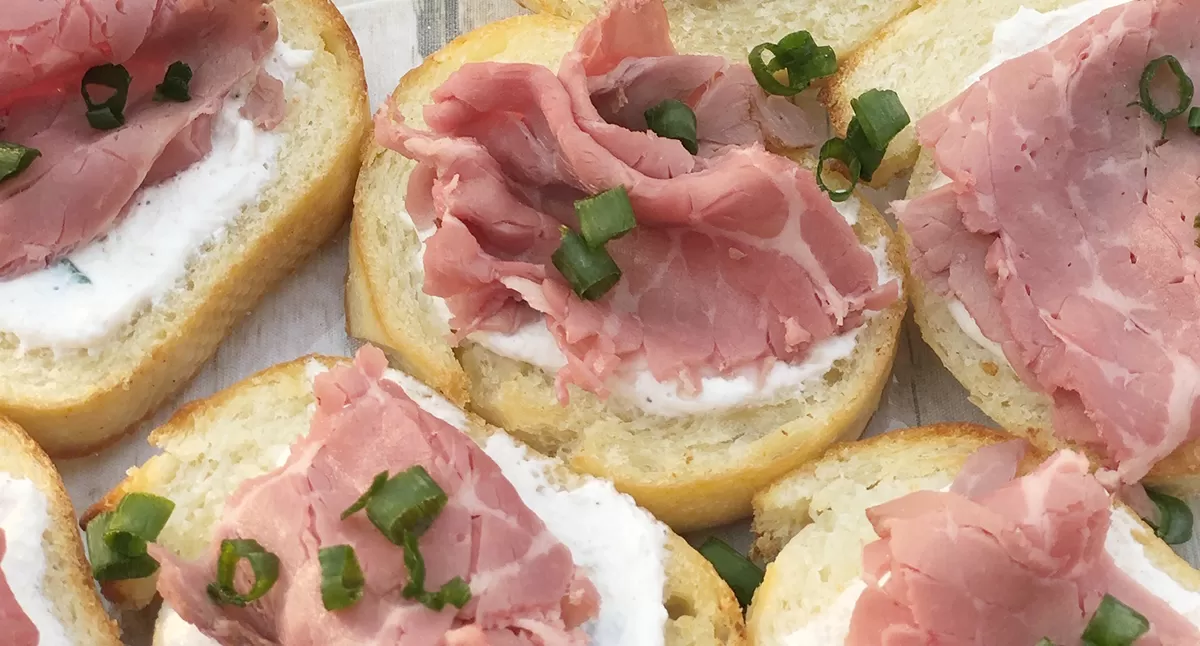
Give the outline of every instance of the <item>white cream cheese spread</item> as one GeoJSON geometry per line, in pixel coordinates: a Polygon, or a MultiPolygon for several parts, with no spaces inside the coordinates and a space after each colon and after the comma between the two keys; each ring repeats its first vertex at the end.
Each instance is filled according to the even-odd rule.
{"type": "MultiPolygon", "coordinates": [[[[742,407],[767,405],[796,398],[818,381],[839,361],[852,356],[861,326],[818,342],[803,361],[791,363],[777,362],[762,376],[755,368],[736,375],[702,378],[700,392],[694,395],[680,392],[679,383],[660,383],[646,368],[613,380],[611,396],[648,414],[666,417],[679,417],[717,412],[742,407]]],[[[476,332],[466,338],[498,355],[530,364],[553,374],[566,364],[566,358],[544,322],[536,321],[510,333],[476,332]]],[[[887,258],[887,239],[868,249],[876,263],[880,285],[898,277],[887,258]]],[[[850,225],[857,224],[861,204],[856,197],[834,206],[850,225]]],[[[426,241],[434,232],[434,228],[417,231],[422,245],[414,260],[418,271],[423,273],[422,259],[426,241]]],[[[436,297],[428,297],[443,320],[449,321],[450,313],[443,300],[436,297]]],[[[413,223],[406,212],[397,214],[411,228],[413,223]]]]}
{"type": "Polygon", "coordinates": [[[0,566],[6,581],[21,609],[37,629],[39,636],[39,646],[71,646],[74,642],[68,636],[66,629],[53,612],[51,600],[47,596],[44,581],[47,569],[47,559],[43,542],[43,536],[50,524],[48,498],[31,480],[15,478],[8,474],[0,472],[0,527],[5,537],[5,550],[0,566]]]}
{"type": "MultiPolygon", "coordinates": [[[[1125,508],[1115,508],[1111,516],[1111,521],[1105,542],[1105,549],[1113,558],[1118,567],[1142,586],[1153,593],[1194,624],[1200,627],[1200,593],[1185,588],[1156,566],[1147,553],[1145,547],[1136,537],[1147,529],[1138,519],[1125,508]]],[[[804,626],[780,639],[779,643],[788,646],[812,646],[817,644],[833,646],[844,643],[856,602],[867,586],[861,579],[854,579],[831,606],[804,626]]]]}
{"type": "MultiPolygon", "coordinates": [[[[260,130],[238,113],[246,101],[251,77],[227,97],[213,124],[211,153],[174,177],[135,192],[126,217],[103,237],[69,254],[65,261],[14,279],[0,282],[0,330],[17,336],[22,350],[50,348],[57,352],[85,350],[101,344],[147,306],[159,302],[181,282],[192,259],[208,244],[219,239],[244,209],[257,203],[259,194],[277,174],[278,156],[285,134],[260,130]]],[[[292,49],[279,40],[263,68],[291,89],[297,72],[311,61],[313,52],[292,49]]]]}
{"type": "MultiPolygon", "coordinates": [[[[584,476],[579,487],[569,489],[557,487],[546,477],[554,462],[546,458],[531,458],[526,448],[504,433],[498,433],[489,438],[483,449],[500,467],[504,477],[511,482],[524,503],[543,520],[550,532],[568,548],[576,565],[583,569],[600,594],[599,616],[584,627],[594,646],[662,646],[667,612],[661,598],[665,587],[666,529],[630,497],[617,491],[610,482],[584,476]]],[[[413,400],[427,412],[464,431],[469,423],[466,414],[428,387],[406,374],[389,368],[384,377],[398,383],[413,400]]],[[[170,646],[217,646],[217,642],[209,638],[165,604],[160,611],[157,628],[164,643],[170,646]]],[[[320,362],[312,361],[305,366],[310,381],[327,369],[320,362]]],[[[273,451],[285,461],[290,450],[285,445],[273,451]]]]}

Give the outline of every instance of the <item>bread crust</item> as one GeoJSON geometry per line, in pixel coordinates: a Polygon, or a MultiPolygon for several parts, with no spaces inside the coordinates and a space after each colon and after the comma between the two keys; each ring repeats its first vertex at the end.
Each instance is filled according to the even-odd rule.
{"type": "MultiPolygon", "coordinates": [[[[327,368],[348,360],[313,355],[269,368],[204,400],[196,401],[180,409],[171,419],[152,433],[148,441],[164,452],[130,471],[128,477],[86,512],[83,525],[97,514],[112,509],[127,492],[147,491],[165,495],[183,475],[182,464],[230,462],[232,456],[221,453],[233,449],[220,443],[238,440],[240,447],[253,446],[261,453],[269,448],[260,444],[278,438],[270,431],[258,438],[228,438],[234,415],[261,419],[240,420],[249,427],[259,428],[286,423],[295,437],[307,431],[313,397],[308,375],[314,362],[327,368]],[[218,454],[201,456],[207,450],[218,454]]],[[[702,556],[675,534],[668,532],[666,571],[667,580],[663,599],[669,613],[665,639],[668,646],[742,646],[747,644],[741,611],[731,591],[702,556]]],[[[200,548],[195,536],[208,536],[212,527],[197,523],[183,530],[171,523],[160,538],[160,543],[189,557],[200,548]],[[176,535],[191,537],[191,546],[172,542],[176,535]]],[[[139,608],[149,605],[155,597],[152,578],[104,590],[110,599],[124,607],[139,608]]],[[[478,418],[468,414],[468,432],[477,442],[498,431],[478,418]]],[[[576,486],[583,478],[562,466],[551,471],[551,480],[564,487],[576,486]]],[[[178,503],[176,516],[219,518],[220,508],[208,508],[201,514],[178,503]]],[[[245,477],[253,477],[267,470],[253,467],[253,459],[241,456],[252,468],[244,472],[245,477]]],[[[225,482],[221,488],[232,491],[239,483],[225,482]]],[[[223,507],[223,498],[215,507],[223,507]]]]}
{"type": "MultiPolygon", "coordinates": [[[[470,342],[452,348],[446,323],[436,316],[432,300],[422,292],[423,277],[413,262],[421,244],[410,220],[403,218],[405,186],[414,163],[375,144],[367,154],[356,194],[347,289],[347,323],[350,334],[384,347],[397,364],[446,395],[543,452],[561,458],[574,469],[608,479],[673,528],[680,532],[722,524],[750,515],[752,493],[816,455],[835,440],[857,438],[876,409],[892,365],[906,304],[904,298],[866,323],[853,356],[831,369],[820,391],[786,403],[714,415],[674,419],[648,416],[572,387],[570,406],[559,406],[550,375],[532,365],[502,357],[470,342]]],[[[410,126],[423,127],[420,108],[432,90],[467,60],[517,60],[555,67],[582,25],[549,16],[519,16],[486,26],[451,43],[403,78],[393,97],[410,126]],[[546,44],[540,51],[517,47],[540,39],[546,44]]],[[[888,261],[898,270],[903,262],[901,248],[884,219],[863,199],[855,231],[866,245],[886,241],[888,261]]]]}
{"type": "Polygon", "coordinates": [[[264,213],[258,218],[238,217],[236,234],[215,245],[189,266],[187,285],[122,328],[118,336],[90,354],[81,351],[55,357],[49,349],[20,353],[14,337],[0,333],[0,368],[6,375],[0,382],[0,411],[15,419],[54,457],[73,457],[95,452],[119,439],[187,383],[214,352],[229,331],[270,290],[339,229],[348,214],[367,126],[368,107],[361,57],[351,32],[331,0],[276,0],[272,3],[280,19],[281,37],[298,46],[317,50],[315,61],[299,75],[310,88],[305,102],[291,104],[292,117],[280,127],[288,136],[280,166],[291,161],[290,172],[303,177],[284,186],[283,178],[268,188],[257,208],[264,213]],[[306,140],[296,133],[304,122],[335,124],[306,140]]]}
{"type": "Polygon", "coordinates": [[[75,643],[102,646],[121,646],[120,632],[115,621],[106,613],[94,588],[90,565],[85,557],[84,548],[75,524],[75,511],[55,466],[37,444],[14,422],[0,415],[0,471],[17,478],[30,480],[47,499],[49,522],[41,540],[46,556],[46,573],[43,579],[43,588],[50,603],[52,612],[63,625],[75,643]]]}
{"type": "MultiPolygon", "coordinates": [[[[747,616],[749,637],[756,646],[783,645],[782,636],[806,623],[817,611],[826,609],[854,578],[861,576],[861,549],[876,536],[862,510],[920,489],[935,490],[950,484],[967,458],[978,448],[1012,439],[1003,433],[972,424],[940,424],[931,426],[895,431],[864,441],[838,445],[758,495],[755,500],[756,552],[770,563],[747,616]]],[[[1145,547],[1149,560],[1187,589],[1200,592],[1200,574],[1143,525],[1134,538],[1145,547]]],[[[1031,470],[1048,455],[1037,450],[1025,457],[1021,471],[1031,470]]]]}

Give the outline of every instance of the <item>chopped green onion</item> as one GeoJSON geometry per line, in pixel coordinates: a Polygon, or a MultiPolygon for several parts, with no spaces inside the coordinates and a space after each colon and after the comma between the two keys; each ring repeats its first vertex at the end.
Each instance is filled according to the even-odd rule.
{"type": "Polygon", "coordinates": [[[1193,531],[1193,514],[1187,503],[1178,498],[1146,488],[1146,492],[1150,499],[1157,506],[1159,513],[1159,522],[1157,526],[1150,524],[1155,529],[1156,535],[1166,543],[1172,545],[1182,544],[1191,539],[1193,531]]]}
{"type": "Polygon", "coordinates": [[[621,271],[604,247],[594,248],[588,245],[583,238],[568,228],[563,227],[560,247],[552,255],[552,263],[564,277],[577,295],[584,300],[597,300],[606,294],[621,278],[621,271]]]}
{"type": "Polygon", "coordinates": [[[1188,122],[1188,127],[1193,134],[1200,135],[1200,107],[1194,107],[1189,111],[1188,122]]]}
{"type": "Polygon", "coordinates": [[[59,260],[59,264],[70,273],[73,281],[83,284],[91,284],[92,282],[89,277],[80,270],[72,261],[67,258],[63,258],[59,260]]]}
{"type": "Polygon", "coordinates": [[[879,168],[885,155],[886,150],[877,150],[870,144],[857,119],[852,119],[849,125],[846,138],[846,142],[857,157],[860,163],[860,171],[859,178],[865,181],[870,181],[875,171],[879,168]]]}
{"type": "Polygon", "coordinates": [[[365,508],[370,498],[377,494],[388,480],[388,471],[383,471],[376,475],[366,491],[349,507],[341,514],[341,520],[344,520],[355,513],[365,508]]]}
{"type": "Polygon", "coordinates": [[[428,529],[447,502],[447,496],[422,466],[417,465],[387,480],[374,495],[370,496],[365,507],[368,519],[394,544],[403,545],[405,535],[420,536],[428,529]]]}
{"type": "Polygon", "coordinates": [[[1166,133],[1167,122],[1171,119],[1181,115],[1191,106],[1194,93],[1194,86],[1192,80],[1184,71],[1180,63],[1174,56],[1166,55],[1153,60],[1144,68],[1139,85],[1140,95],[1140,101],[1134,103],[1150,114],[1153,119],[1163,125],[1163,137],[1166,133]],[[1161,110],[1154,102],[1151,92],[1151,85],[1161,67],[1165,63],[1176,78],[1178,86],[1179,102],[1177,106],[1167,111],[1161,110]]]}
{"type": "Polygon", "coordinates": [[[844,139],[834,138],[827,141],[821,148],[816,175],[818,186],[828,194],[831,201],[836,202],[843,202],[850,198],[861,174],[861,162],[850,145],[844,139]],[[840,161],[847,167],[850,188],[837,190],[830,189],[825,182],[824,177],[825,165],[830,159],[840,161]]]}
{"type": "Polygon", "coordinates": [[[39,150],[13,143],[0,141],[0,182],[18,175],[31,165],[33,161],[41,155],[39,150]]]}
{"type": "Polygon", "coordinates": [[[354,605],[362,597],[365,579],[353,547],[346,545],[338,545],[331,547],[322,547],[317,553],[322,575],[321,594],[324,607],[328,610],[340,610],[354,605]]]}
{"type": "Polygon", "coordinates": [[[674,99],[667,99],[644,111],[644,115],[649,129],[659,136],[680,141],[688,152],[694,155],[698,153],[697,132],[697,122],[695,114],[689,106],[681,101],[674,99]]]}
{"type": "Polygon", "coordinates": [[[133,555],[123,554],[112,548],[106,539],[115,512],[104,512],[93,518],[88,524],[86,530],[86,541],[94,579],[101,581],[113,581],[145,578],[155,573],[160,564],[147,554],[133,555]]]}
{"type": "Polygon", "coordinates": [[[424,561],[419,549],[418,537],[410,532],[403,537],[404,560],[409,576],[409,580],[402,590],[402,595],[407,599],[415,600],[433,610],[441,611],[447,603],[461,609],[471,598],[469,585],[460,577],[455,577],[446,583],[436,592],[428,592],[425,588],[425,568],[424,561]]]}
{"type": "Polygon", "coordinates": [[[125,67],[121,65],[105,64],[90,68],[84,75],[81,84],[81,92],[88,109],[86,115],[89,123],[94,129],[109,130],[122,126],[125,121],[124,114],[131,78],[125,67]],[[113,93],[106,101],[98,103],[92,100],[88,89],[92,84],[112,89],[113,93]]]}
{"type": "Polygon", "coordinates": [[[1043,637],[1035,646],[1057,646],[1048,638],[1043,637]]]}
{"type": "Polygon", "coordinates": [[[895,91],[871,89],[851,101],[851,106],[855,115],[854,119],[858,124],[871,148],[877,151],[885,151],[893,138],[909,125],[911,120],[908,114],[895,91]]]}
{"type": "Polygon", "coordinates": [[[217,566],[217,580],[207,586],[207,594],[216,604],[242,607],[259,599],[268,593],[278,579],[279,573],[279,558],[264,549],[257,541],[250,539],[227,539],[222,541],[217,566]],[[249,563],[255,580],[246,594],[239,593],[235,584],[238,563],[244,559],[249,563]]]}
{"type": "Polygon", "coordinates": [[[701,545],[699,552],[711,563],[718,574],[730,587],[743,608],[749,606],[756,590],[763,581],[764,572],[752,562],[723,541],[715,537],[710,537],[701,545]]]}
{"type": "Polygon", "coordinates": [[[594,196],[575,202],[575,208],[580,224],[580,233],[587,244],[594,248],[600,248],[609,241],[623,236],[636,226],[636,220],[625,186],[619,186],[594,196]]]}
{"type": "Polygon", "coordinates": [[[164,76],[163,82],[157,85],[154,100],[161,101],[188,102],[191,98],[188,86],[194,74],[189,65],[181,61],[176,61],[169,66],[164,76]]]}
{"type": "Polygon", "coordinates": [[[145,555],[147,544],[156,540],[173,512],[175,505],[170,499],[138,491],[126,495],[121,499],[111,517],[104,535],[104,541],[117,553],[132,556],[145,555]]]}
{"type": "Polygon", "coordinates": [[[784,96],[792,96],[806,90],[814,80],[832,75],[837,71],[836,54],[831,46],[817,46],[809,31],[799,31],[787,35],[777,43],[763,43],[753,48],[749,54],[749,64],[758,83],[767,93],[784,96]],[[787,70],[788,85],[781,84],[774,74],[782,70],[787,70]],[[768,63],[763,61],[763,53],[767,51],[771,52],[774,58],[768,63]]]}
{"type": "Polygon", "coordinates": [[[1106,593],[1082,635],[1083,643],[1088,646],[1131,646],[1135,641],[1149,630],[1149,623],[1144,616],[1110,595],[1106,593]]]}

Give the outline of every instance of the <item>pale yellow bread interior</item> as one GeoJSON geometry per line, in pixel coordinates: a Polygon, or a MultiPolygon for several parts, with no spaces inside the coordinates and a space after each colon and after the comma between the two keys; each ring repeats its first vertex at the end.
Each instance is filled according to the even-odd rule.
{"type": "MultiPolygon", "coordinates": [[[[869,89],[890,89],[897,92],[914,124],[922,117],[945,104],[962,92],[968,79],[990,59],[993,33],[996,24],[1015,15],[1020,7],[1046,12],[1074,4],[1076,0],[931,0],[887,25],[860,48],[840,61],[839,71],[823,92],[823,99],[829,108],[831,123],[837,132],[844,134],[854,114],[850,102],[869,89]]],[[[881,166],[872,179],[871,185],[884,186],[894,177],[911,168],[916,161],[919,149],[914,126],[910,125],[891,142],[881,166]]]]}
{"type": "MultiPolygon", "coordinates": [[[[763,42],[776,42],[789,33],[807,30],[818,44],[832,46],[839,56],[845,55],[868,41],[877,30],[920,5],[921,0],[768,0],[762,3],[751,0],[663,0],[671,23],[671,38],[679,52],[687,54],[716,54],[738,62],[745,62],[750,49],[763,42]]],[[[521,4],[534,11],[544,12],[579,21],[589,21],[607,4],[607,0],[520,0],[521,4]]]]}
{"type": "MultiPolygon", "coordinates": [[[[221,517],[226,500],[244,480],[267,473],[277,467],[282,451],[308,432],[315,402],[312,390],[312,375],[345,359],[306,357],[267,369],[207,399],[191,403],[151,434],[149,441],[162,452],[129,472],[127,478],[89,510],[88,518],[111,508],[128,492],[143,491],[167,497],[176,502],[176,510],[157,542],[187,558],[198,558],[209,543],[213,527],[221,517]]],[[[662,597],[669,616],[665,631],[667,646],[746,645],[742,615],[733,594],[708,563],[682,539],[668,531],[666,571],[667,581],[662,597]]],[[[149,579],[104,588],[109,597],[125,607],[144,608],[154,599],[153,581],[149,579]]],[[[468,433],[478,442],[499,431],[468,414],[468,433]]],[[[549,476],[557,486],[568,488],[583,482],[581,477],[559,466],[549,476]]],[[[413,395],[433,395],[431,390],[423,389],[413,395]]]]}
{"type": "MultiPolygon", "coordinates": [[[[786,636],[829,609],[835,600],[862,571],[862,548],[877,537],[864,513],[866,509],[918,490],[938,490],[950,485],[967,458],[978,448],[1012,438],[979,426],[964,424],[944,424],[891,432],[865,441],[834,446],[818,459],[789,475],[755,497],[755,553],[764,560],[771,561],[746,618],[752,643],[756,646],[784,646],[786,636]]],[[[1143,525],[1135,537],[1144,547],[1152,563],[1189,590],[1200,591],[1200,574],[1143,525]]],[[[1021,468],[1032,469],[1045,453],[1029,454],[1021,468]]]]}
{"type": "MultiPolygon", "coordinates": [[[[559,406],[553,386],[554,376],[526,363],[502,357],[468,341],[455,349],[448,343],[449,328],[423,290],[423,274],[416,258],[420,248],[417,233],[404,213],[406,183],[414,163],[376,144],[368,149],[356,194],[346,299],[349,333],[383,347],[400,367],[546,454],[555,454],[576,470],[607,478],[678,532],[713,526],[748,516],[752,493],[814,456],[835,440],[857,438],[877,406],[892,365],[905,304],[903,299],[866,323],[853,356],[841,361],[799,399],[774,405],[705,416],[674,418],[651,416],[572,387],[569,407],[559,406]]],[[[403,78],[392,99],[410,126],[423,127],[422,110],[431,92],[466,61],[528,61],[554,67],[572,46],[581,24],[539,14],[502,20],[460,37],[403,78]]],[[[899,276],[902,259],[899,244],[884,219],[863,199],[855,231],[864,243],[873,246],[887,238],[887,259],[899,276]]]]}
{"type": "Polygon", "coordinates": [[[330,0],[275,0],[271,3],[279,17],[281,38],[294,48],[314,51],[313,61],[298,73],[298,82],[289,86],[287,116],[278,129],[286,138],[280,153],[278,177],[264,190],[257,204],[246,208],[220,238],[210,242],[190,264],[185,282],[120,329],[111,340],[88,351],[64,351],[57,355],[48,349],[21,352],[16,337],[0,331],[0,411],[20,423],[52,456],[67,457],[87,454],[112,443],[184,385],[210,357],[226,334],[262,297],[340,227],[348,215],[368,121],[368,110],[362,64],[353,35],[330,0]]]}
{"type": "MultiPolygon", "coordinates": [[[[77,525],[75,511],[54,464],[33,440],[17,424],[0,416],[0,471],[14,478],[30,480],[47,499],[48,523],[42,539],[47,568],[43,580],[43,590],[51,605],[51,612],[66,629],[67,636],[76,644],[91,646],[121,646],[120,633],[117,625],[104,610],[94,584],[77,525]]],[[[12,590],[18,599],[32,590],[12,590]]]]}

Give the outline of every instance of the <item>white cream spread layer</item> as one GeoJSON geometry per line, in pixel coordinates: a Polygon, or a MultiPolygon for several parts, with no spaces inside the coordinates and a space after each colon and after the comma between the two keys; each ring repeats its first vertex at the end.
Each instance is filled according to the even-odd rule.
{"type": "MultiPolygon", "coordinates": [[[[237,216],[257,203],[259,194],[276,176],[279,151],[285,134],[260,130],[240,115],[253,77],[229,94],[214,121],[210,154],[170,179],[135,192],[126,217],[105,236],[69,254],[65,261],[0,284],[0,330],[16,335],[23,350],[49,348],[57,352],[87,350],[102,344],[145,307],[159,302],[182,282],[190,262],[208,244],[219,239],[237,216]]],[[[297,72],[311,61],[313,52],[293,49],[279,41],[265,63],[265,70],[291,88],[297,72]]]]}
{"type": "MultiPolygon", "coordinates": [[[[1068,7],[1043,13],[1022,6],[1014,16],[999,23],[994,27],[990,60],[967,79],[964,89],[979,81],[983,75],[1008,61],[1045,47],[1100,13],[1110,8],[1126,3],[1130,0],[1083,0],[1068,7]]],[[[977,323],[958,299],[950,299],[948,304],[955,321],[966,334],[995,356],[1005,365],[1010,365],[998,344],[984,336],[977,323]]],[[[930,191],[950,183],[951,179],[939,171],[930,185],[930,191]]]]}
{"type": "Polygon", "coordinates": [[[54,614],[51,601],[47,596],[44,579],[47,569],[47,559],[42,538],[50,525],[49,499],[31,480],[15,478],[0,471],[0,529],[4,534],[6,546],[0,566],[7,584],[24,613],[33,623],[39,634],[39,646],[73,646],[65,627],[54,614]]]}
{"type": "MultiPolygon", "coordinates": [[[[861,325],[842,334],[817,342],[803,361],[791,363],[777,362],[763,375],[753,368],[736,375],[702,378],[700,392],[694,395],[681,391],[678,383],[660,383],[646,368],[611,381],[611,397],[651,415],[675,417],[713,413],[737,408],[768,405],[797,398],[826,374],[836,362],[853,355],[861,325]]],[[[566,365],[566,359],[544,322],[538,321],[526,325],[512,333],[477,332],[468,335],[468,339],[501,356],[528,363],[552,374],[566,365]]],[[[880,285],[899,277],[888,262],[886,238],[868,249],[876,263],[880,285]]],[[[856,197],[834,206],[849,224],[856,225],[861,207],[860,200],[856,197]]],[[[423,274],[424,241],[435,232],[432,228],[418,231],[422,245],[414,260],[417,271],[423,274]]],[[[448,322],[451,315],[442,299],[430,296],[435,310],[448,322]]],[[[397,214],[410,227],[415,226],[406,212],[397,214]]]]}
{"type": "MultiPolygon", "coordinates": [[[[1137,537],[1148,531],[1144,524],[1124,507],[1113,509],[1110,526],[1106,536],[1105,549],[1113,558],[1118,567],[1145,588],[1153,593],[1194,624],[1200,627],[1200,593],[1185,588],[1156,566],[1137,537]]],[[[854,608],[866,585],[861,579],[854,579],[831,606],[800,629],[781,637],[778,643],[788,646],[836,645],[843,644],[848,632],[854,608]]]]}
{"type": "MultiPolygon", "coordinates": [[[[483,449],[498,465],[526,505],[543,520],[550,532],[569,549],[576,565],[583,569],[598,591],[601,600],[598,618],[584,626],[594,646],[660,646],[664,641],[667,612],[661,600],[665,584],[666,528],[628,496],[617,491],[610,482],[583,476],[581,485],[570,490],[552,484],[547,475],[555,463],[547,458],[530,458],[527,449],[506,434],[498,433],[489,438],[483,449]]],[[[427,386],[405,373],[389,369],[385,376],[399,384],[411,398],[427,412],[464,431],[469,423],[466,414],[427,386]]],[[[159,615],[157,630],[166,646],[219,646],[182,618],[167,604],[163,605],[159,615]]],[[[327,368],[314,360],[305,367],[310,381],[327,368]]],[[[286,460],[290,450],[284,446],[271,451],[286,460]]]]}

